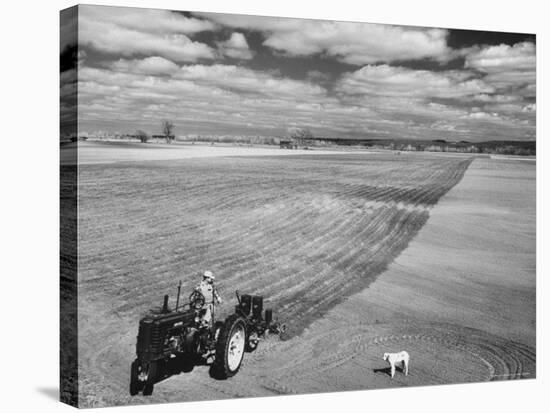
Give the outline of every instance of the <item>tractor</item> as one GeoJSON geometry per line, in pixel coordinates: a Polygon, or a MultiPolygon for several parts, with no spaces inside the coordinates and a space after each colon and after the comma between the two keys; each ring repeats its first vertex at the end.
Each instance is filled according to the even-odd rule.
{"type": "Polygon", "coordinates": [[[136,347],[136,358],[131,365],[130,384],[130,393],[133,397],[141,392],[145,396],[151,395],[155,384],[171,375],[192,371],[196,365],[209,365],[211,377],[221,380],[234,376],[239,370],[245,352],[253,352],[257,347],[259,342],[271,333],[284,334],[285,326],[273,321],[273,313],[271,309],[263,310],[263,296],[240,294],[236,291],[237,302],[234,313],[228,316],[224,321],[216,321],[214,313],[209,326],[200,321],[204,310],[205,298],[197,289],[190,295],[188,304],[179,306],[181,282],[178,287],[177,301],[174,309],[170,310],[168,304],[168,295],[164,295],[164,302],[161,310],[151,312],[140,319],[136,347]]]}

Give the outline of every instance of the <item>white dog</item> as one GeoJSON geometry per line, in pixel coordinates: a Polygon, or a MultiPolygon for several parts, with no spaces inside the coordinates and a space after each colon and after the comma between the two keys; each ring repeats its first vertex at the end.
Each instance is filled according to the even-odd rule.
{"type": "Polygon", "coordinates": [[[391,372],[391,376],[393,379],[395,372],[396,364],[402,362],[403,371],[406,377],[408,375],[409,363],[409,359],[410,359],[409,355],[406,351],[402,351],[397,353],[384,353],[383,360],[388,362],[390,364],[391,372]]]}

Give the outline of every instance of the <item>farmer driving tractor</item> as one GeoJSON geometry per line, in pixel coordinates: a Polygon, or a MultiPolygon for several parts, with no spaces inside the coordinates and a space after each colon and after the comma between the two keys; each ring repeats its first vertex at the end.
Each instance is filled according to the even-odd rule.
{"type": "Polygon", "coordinates": [[[203,279],[195,289],[195,291],[199,292],[204,298],[204,302],[201,313],[201,325],[204,327],[211,327],[213,313],[215,304],[221,304],[222,300],[215,287],[214,282],[215,278],[212,272],[207,270],[203,274],[203,279]]]}

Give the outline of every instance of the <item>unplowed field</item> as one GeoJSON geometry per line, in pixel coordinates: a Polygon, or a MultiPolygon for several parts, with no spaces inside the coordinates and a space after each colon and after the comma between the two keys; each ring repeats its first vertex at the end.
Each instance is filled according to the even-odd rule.
{"type": "MultiPolygon", "coordinates": [[[[331,155],[273,157],[230,157],[85,165],[79,166],[79,279],[80,379],[83,405],[123,404],[131,401],[127,395],[128,369],[132,360],[139,316],[152,307],[160,305],[164,293],[174,293],[177,282],[181,279],[184,293],[190,291],[199,279],[198,273],[207,269],[214,271],[224,302],[221,316],[231,311],[234,304],[234,290],[263,295],[267,304],[288,327],[288,339],[301,334],[306,327],[348,296],[365,288],[402,252],[428,219],[430,210],[447,191],[460,181],[471,160],[463,157],[401,156],[390,154],[331,155]]],[[[164,392],[160,383],[151,401],[207,399],[196,386],[187,392],[164,392]]],[[[228,397],[239,396],[230,387],[194,373],[184,380],[201,381],[201,388],[216,387],[228,397]]],[[[322,353],[310,355],[312,362],[330,365],[339,359],[342,349],[327,347],[322,353]]],[[[279,381],[262,370],[266,390],[243,395],[275,394],[287,379],[279,381]]],[[[258,363],[270,357],[269,352],[261,351],[253,355],[258,363]]],[[[327,389],[350,389],[358,386],[340,386],[333,383],[327,389]]],[[[275,354],[283,347],[264,343],[275,354]]],[[[292,374],[297,366],[281,371],[282,375],[292,374]]],[[[356,330],[356,326],[343,326],[337,328],[356,330]]],[[[297,391],[313,391],[317,388],[305,388],[297,391]]]]}

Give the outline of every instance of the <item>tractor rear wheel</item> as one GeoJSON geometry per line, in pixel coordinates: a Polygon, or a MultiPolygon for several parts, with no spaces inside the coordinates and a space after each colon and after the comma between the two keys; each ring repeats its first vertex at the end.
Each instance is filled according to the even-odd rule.
{"type": "Polygon", "coordinates": [[[245,350],[246,340],[246,321],[235,313],[227,318],[224,326],[220,332],[216,346],[216,355],[214,363],[212,367],[215,377],[221,379],[226,379],[235,375],[241,366],[245,350]]]}

